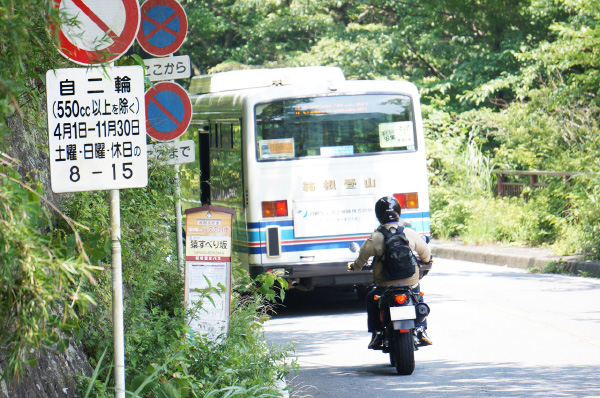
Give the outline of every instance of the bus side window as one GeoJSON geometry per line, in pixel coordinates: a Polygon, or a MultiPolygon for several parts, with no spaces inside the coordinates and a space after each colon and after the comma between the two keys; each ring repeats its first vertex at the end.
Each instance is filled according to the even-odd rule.
{"type": "Polygon", "coordinates": [[[218,124],[214,123],[210,125],[210,144],[211,148],[217,148],[218,146],[219,139],[218,138],[218,124]]]}
{"type": "Polygon", "coordinates": [[[210,176],[211,196],[214,201],[222,202],[226,205],[243,205],[242,173],[241,170],[242,166],[241,161],[241,128],[239,124],[235,124],[230,121],[223,121],[211,123],[211,127],[210,176]]]}

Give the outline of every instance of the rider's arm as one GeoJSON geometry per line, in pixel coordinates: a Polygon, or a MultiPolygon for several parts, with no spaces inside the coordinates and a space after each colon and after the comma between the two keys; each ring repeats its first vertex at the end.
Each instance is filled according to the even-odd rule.
{"type": "Polygon", "coordinates": [[[356,271],[360,271],[365,265],[368,262],[369,258],[376,255],[375,246],[373,240],[373,235],[371,235],[362,245],[360,249],[358,258],[354,262],[352,265],[352,270],[356,271]]]}
{"type": "Polygon", "coordinates": [[[421,237],[417,232],[409,228],[405,228],[404,231],[405,235],[409,241],[410,247],[417,252],[421,260],[421,262],[426,263],[431,260],[431,254],[429,246],[421,237]]]}

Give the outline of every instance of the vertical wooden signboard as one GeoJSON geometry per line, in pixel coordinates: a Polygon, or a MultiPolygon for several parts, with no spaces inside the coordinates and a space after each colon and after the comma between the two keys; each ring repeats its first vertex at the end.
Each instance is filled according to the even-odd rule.
{"type": "Polygon", "coordinates": [[[186,308],[193,308],[200,303],[201,308],[192,319],[191,325],[194,331],[216,338],[227,331],[229,324],[231,288],[232,225],[234,210],[208,205],[186,210],[185,283],[185,298],[186,308]],[[202,295],[198,290],[207,288],[209,284],[220,289],[224,286],[225,290],[221,294],[210,293],[210,299],[202,295]]]}

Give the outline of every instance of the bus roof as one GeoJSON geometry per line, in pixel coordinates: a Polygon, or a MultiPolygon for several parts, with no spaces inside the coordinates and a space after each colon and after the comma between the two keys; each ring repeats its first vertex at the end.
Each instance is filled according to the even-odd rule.
{"type": "Polygon", "coordinates": [[[346,80],[341,68],[328,66],[314,66],[312,67],[301,67],[269,69],[255,69],[231,71],[193,77],[191,83],[189,90],[190,94],[202,94],[274,86],[302,84],[320,82],[338,82],[346,80]]]}
{"type": "Polygon", "coordinates": [[[418,90],[414,84],[406,81],[398,80],[346,80],[341,69],[336,67],[299,67],[297,68],[261,69],[233,71],[193,77],[189,91],[194,114],[212,115],[211,118],[236,119],[240,117],[244,103],[268,102],[277,99],[340,94],[345,95],[360,94],[377,92],[382,93],[403,93],[415,98],[419,98],[418,90]]]}

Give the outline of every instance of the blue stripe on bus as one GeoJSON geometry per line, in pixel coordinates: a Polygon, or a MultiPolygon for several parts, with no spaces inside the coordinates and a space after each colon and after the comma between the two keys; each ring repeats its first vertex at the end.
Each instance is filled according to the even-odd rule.
{"type": "Polygon", "coordinates": [[[278,220],[278,221],[256,222],[248,222],[247,225],[248,229],[254,229],[263,228],[267,226],[275,225],[283,227],[288,226],[293,226],[293,220],[278,220]]]}
{"type": "MultiPolygon", "coordinates": [[[[348,249],[349,241],[341,241],[339,242],[326,242],[318,243],[296,244],[290,244],[282,245],[282,252],[296,252],[301,251],[303,252],[315,250],[332,249],[348,249]]],[[[250,254],[266,254],[266,246],[254,247],[250,247],[246,246],[244,249],[250,254]]],[[[359,240],[355,241],[360,245],[365,241],[363,240],[359,240]]]]}
{"type": "MultiPolygon", "coordinates": [[[[267,239],[265,238],[266,232],[263,230],[247,230],[248,243],[256,243],[263,242],[267,239]]],[[[421,233],[430,231],[430,220],[423,220],[413,219],[413,223],[412,228],[417,232],[421,233]]],[[[280,231],[282,241],[301,241],[306,238],[295,238],[294,233],[293,227],[291,228],[281,228],[280,231]]],[[[344,235],[337,235],[333,236],[328,236],[329,238],[336,237],[343,237],[344,235]]],[[[353,236],[351,235],[346,235],[347,236],[353,236]]]]}
{"type": "MultiPolygon", "coordinates": [[[[273,220],[275,221],[247,223],[248,228],[247,233],[248,242],[242,241],[235,242],[234,245],[240,252],[252,254],[266,254],[266,249],[263,243],[266,241],[264,228],[273,225],[281,227],[280,232],[282,241],[292,242],[282,245],[282,252],[308,251],[313,250],[344,248],[348,248],[348,242],[352,240],[352,235],[340,235],[324,237],[322,242],[318,242],[319,237],[311,238],[294,238],[293,220],[273,220]],[[325,241],[325,239],[338,238],[344,237],[348,238],[340,241],[325,241]],[[306,240],[311,240],[311,242],[301,243],[306,240]],[[262,243],[262,246],[255,246],[262,243]]],[[[401,219],[411,219],[413,223],[412,228],[416,231],[421,233],[430,231],[430,227],[429,212],[421,213],[403,213],[401,219]]],[[[362,240],[356,243],[362,243],[362,240]]]]}

